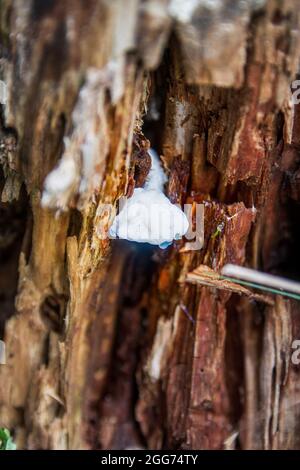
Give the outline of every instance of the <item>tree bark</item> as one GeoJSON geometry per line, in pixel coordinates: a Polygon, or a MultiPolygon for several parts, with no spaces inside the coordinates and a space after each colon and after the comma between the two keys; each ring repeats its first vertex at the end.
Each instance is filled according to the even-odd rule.
{"type": "Polygon", "coordinates": [[[243,264],[264,271],[299,279],[299,207],[300,105],[291,105],[290,83],[297,77],[300,1],[261,0],[206,2],[156,0],[64,0],[0,0],[0,78],[7,85],[8,101],[2,105],[0,126],[1,198],[0,274],[1,334],[6,344],[7,364],[0,366],[0,427],[10,428],[19,449],[121,449],[134,448],[167,449],[300,449],[299,367],[291,362],[293,340],[300,339],[300,303],[274,295],[268,303],[224,290],[190,282],[189,274],[202,264],[218,272],[225,263],[243,264]],[[203,249],[190,252],[187,240],[180,240],[164,251],[154,247],[100,237],[110,227],[120,196],[131,195],[135,186],[142,186],[149,170],[148,145],[158,150],[169,178],[167,193],[172,202],[204,205],[205,224],[203,249]],[[113,204],[114,211],[103,210],[103,204],[113,204]]]}

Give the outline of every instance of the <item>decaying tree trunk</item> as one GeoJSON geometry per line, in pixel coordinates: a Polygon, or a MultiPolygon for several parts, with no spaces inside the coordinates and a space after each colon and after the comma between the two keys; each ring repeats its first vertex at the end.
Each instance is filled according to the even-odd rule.
{"type": "Polygon", "coordinates": [[[0,425],[13,431],[18,447],[29,449],[127,448],[174,449],[295,449],[300,447],[300,410],[299,367],[291,362],[292,341],[300,338],[300,303],[274,296],[269,305],[234,293],[190,283],[187,275],[202,263],[216,271],[229,262],[291,277],[299,277],[299,211],[300,107],[291,105],[290,84],[296,77],[299,55],[299,1],[285,0],[212,1],[146,0],[1,0],[0,77],[7,85],[8,99],[2,107],[0,128],[1,194],[0,278],[1,334],[6,343],[7,365],[0,365],[0,425]],[[169,178],[167,191],[172,202],[205,204],[205,236],[203,249],[189,252],[186,240],[177,241],[168,250],[100,237],[110,226],[114,213],[102,210],[103,204],[116,204],[121,195],[131,195],[135,185],[141,185],[148,173],[147,142],[160,154],[169,178]]]}

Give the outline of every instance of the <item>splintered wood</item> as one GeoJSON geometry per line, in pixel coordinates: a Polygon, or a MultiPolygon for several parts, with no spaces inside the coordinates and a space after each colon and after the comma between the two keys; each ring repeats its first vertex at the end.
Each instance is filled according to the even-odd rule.
{"type": "Polygon", "coordinates": [[[195,284],[200,284],[204,286],[215,288],[228,291],[242,295],[245,295],[251,299],[273,306],[274,302],[270,296],[262,295],[254,293],[253,291],[241,285],[237,281],[236,283],[222,278],[219,274],[209,267],[204,265],[200,265],[193,271],[187,274],[186,281],[195,284]]]}
{"type": "MultiPolygon", "coordinates": [[[[300,405],[287,414],[283,411],[299,400],[299,366],[290,362],[291,341],[300,337],[300,303],[278,297],[256,294],[257,290],[220,277],[223,265],[254,266],[265,273],[299,273],[298,248],[300,195],[299,188],[300,105],[291,106],[291,84],[298,69],[300,0],[228,1],[86,0],[0,1],[0,79],[7,84],[7,103],[0,114],[0,337],[6,344],[7,364],[0,367],[0,425],[9,428],[19,449],[194,449],[300,449],[300,405]],[[157,148],[169,177],[167,196],[175,203],[204,206],[203,246],[200,250],[180,241],[164,252],[108,240],[101,236],[108,231],[117,207],[116,201],[143,185],[150,170],[147,146],[157,148]]],[[[193,229],[196,234],[197,210],[193,229]]]]}

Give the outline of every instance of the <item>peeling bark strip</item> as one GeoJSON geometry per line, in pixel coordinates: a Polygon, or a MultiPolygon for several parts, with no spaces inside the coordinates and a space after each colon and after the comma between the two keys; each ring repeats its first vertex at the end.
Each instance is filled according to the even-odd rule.
{"type": "Polygon", "coordinates": [[[242,295],[246,295],[248,297],[258,301],[273,305],[274,303],[271,299],[266,296],[256,294],[249,289],[244,287],[237,282],[232,282],[222,278],[214,271],[208,268],[204,265],[198,267],[198,268],[187,275],[187,281],[193,283],[194,283],[214,288],[226,290],[242,295]]]}
{"type": "Polygon", "coordinates": [[[133,448],[166,449],[300,449],[299,366],[290,361],[292,340],[300,338],[300,303],[276,297],[273,302],[258,302],[255,296],[236,295],[236,290],[213,289],[217,284],[204,274],[219,271],[225,263],[238,264],[299,280],[300,251],[299,246],[299,163],[300,107],[291,105],[290,86],[298,67],[300,0],[250,0],[244,1],[165,0],[65,0],[2,0],[0,6],[0,78],[7,86],[7,103],[1,104],[0,121],[0,338],[6,342],[7,364],[0,366],[0,426],[9,428],[19,449],[133,448]],[[120,196],[131,196],[135,187],[142,187],[151,167],[147,151],[150,146],[157,149],[170,180],[165,191],[172,202],[205,205],[205,225],[203,249],[191,252],[187,241],[176,241],[167,251],[99,237],[109,230],[120,196]],[[185,282],[191,274],[202,282],[195,285],[185,282]],[[112,211],[102,210],[103,204],[111,204],[112,211]]]}

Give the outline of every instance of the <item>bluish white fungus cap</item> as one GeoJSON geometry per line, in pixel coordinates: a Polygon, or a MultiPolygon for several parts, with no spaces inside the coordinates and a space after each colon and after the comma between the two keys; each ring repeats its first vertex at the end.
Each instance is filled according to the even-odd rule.
{"type": "Polygon", "coordinates": [[[110,236],[137,242],[159,245],[163,249],[170,245],[174,239],[178,240],[188,231],[189,223],[185,213],[176,205],[171,203],[163,192],[163,186],[167,179],[160,164],[158,157],[155,152],[151,149],[150,154],[152,161],[152,165],[146,182],[143,188],[136,188],[133,193],[132,197],[126,200],[120,212],[116,217],[110,229],[110,236]]]}

